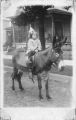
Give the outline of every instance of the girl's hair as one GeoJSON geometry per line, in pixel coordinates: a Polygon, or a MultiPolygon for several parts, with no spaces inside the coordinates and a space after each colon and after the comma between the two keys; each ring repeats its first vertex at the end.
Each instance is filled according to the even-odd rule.
{"type": "Polygon", "coordinates": [[[28,33],[28,38],[32,38],[32,33],[28,33]]]}
{"type": "Polygon", "coordinates": [[[28,33],[28,38],[32,38],[32,35],[35,34],[36,34],[36,35],[38,38],[37,33],[38,32],[31,32],[33,33],[28,33]]]}

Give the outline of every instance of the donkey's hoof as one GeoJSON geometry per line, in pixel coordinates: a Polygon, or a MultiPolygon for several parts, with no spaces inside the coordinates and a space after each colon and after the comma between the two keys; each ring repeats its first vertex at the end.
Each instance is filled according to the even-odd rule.
{"type": "Polygon", "coordinates": [[[44,98],[43,97],[41,94],[39,97],[40,100],[44,98]]]}
{"type": "Polygon", "coordinates": [[[20,90],[23,91],[25,89],[21,87],[20,90]]]}
{"type": "Polygon", "coordinates": [[[46,96],[47,100],[50,100],[52,98],[49,96],[50,95],[46,96]]]}
{"type": "Polygon", "coordinates": [[[14,86],[13,88],[12,86],[12,90],[15,90],[14,86]]]}

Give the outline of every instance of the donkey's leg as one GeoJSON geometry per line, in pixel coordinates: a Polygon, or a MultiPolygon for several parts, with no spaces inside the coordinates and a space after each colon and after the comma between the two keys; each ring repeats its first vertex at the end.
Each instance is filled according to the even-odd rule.
{"type": "Polygon", "coordinates": [[[39,74],[37,76],[38,82],[39,94],[39,99],[43,99],[41,91],[42,87],[41,78],[39,74]]]}
{"type": "Polygon", "coordinates": [[[34,78],[33,72],[32,74],[32,82],[35,83],[34,78]]]}
{"type": "Polygon", "coordinates": [[[22,88],[21,77],[19,80],[18,78],[19,88],[20,90],[24,90],[23,86],[22,88]]]}
{"type": "Polygon", "coordinates": [[[50,95],[49,94],[48,84],[48,80],[47,78],[45,85],[46,91],[46,95],[47,99],[51,99],[50,95]]]}
{"type": "Polygon", "coordinates": [[[14,77],[12,77],[12,90],[15,90],[14,79],[14,77]]]}
{"type": "Polygon", "coordinates": [[[34,75],[30,69],[28,75],[29,73],[29,77],[32,81],[34,84],[34,75]]]}
{"type": "Polygon", "coordinates": [[[13,72],[11,76],[12,78],[12,90],[15,90],[15,87],[14,82],[16,77],[17,71],[18,71],[16,67],[13,67],[13,72]]]}

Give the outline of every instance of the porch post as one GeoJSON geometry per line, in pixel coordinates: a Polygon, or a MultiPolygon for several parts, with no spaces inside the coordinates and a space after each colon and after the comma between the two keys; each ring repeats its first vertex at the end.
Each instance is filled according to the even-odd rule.
{"type": "Polygon", "coordinates": [[[52,41],[53,43],[54,31],[54,19],[53,14],[51,18],[52,18],[52,41]]]}
{"type": "Polygon", "coordinates": [[[29,26],[27,23],[26,28],[27,32],[26,39],[26,50],[27,48],[28,40],[28,36],[29,26]]]}
{"type": "Polygon", "coordinates": [[[39,21],[39,36],[41,43],[43,51],[45,48],[45,44],[44,31],[44,16],[42,16],[44,15],[40,16],[39,21]]]}
{"type": "Polygon", "coordinates": [[[13,34],[13,47],[16,47],[15,36],[14,30],[14,26],[12,22],[12,26],[13,34]]]}

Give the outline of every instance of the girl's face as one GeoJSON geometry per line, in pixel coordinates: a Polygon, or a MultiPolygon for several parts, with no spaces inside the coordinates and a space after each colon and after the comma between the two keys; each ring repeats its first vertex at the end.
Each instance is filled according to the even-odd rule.
{"type": "Polygon", "coordinates": [[[36,33],[35,32],[34,34],[33,32],[32,37],[35,41],[37,37],[36,33]]]}

